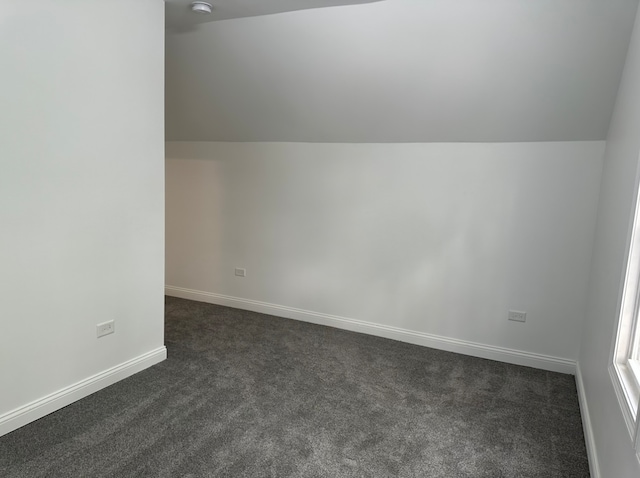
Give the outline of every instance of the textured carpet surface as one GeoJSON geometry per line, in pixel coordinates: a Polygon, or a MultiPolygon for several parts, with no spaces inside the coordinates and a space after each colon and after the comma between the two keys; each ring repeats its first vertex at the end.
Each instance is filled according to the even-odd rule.
{"type": "Polygon", "coordinates": [[[13,477],[525,477],[564,478],[589,476],[574,377],[449,353],[388,340],[235,309],[167,297],[166,306],[166,339],[168,360],[0,438],[0,477],[13,477]]]}

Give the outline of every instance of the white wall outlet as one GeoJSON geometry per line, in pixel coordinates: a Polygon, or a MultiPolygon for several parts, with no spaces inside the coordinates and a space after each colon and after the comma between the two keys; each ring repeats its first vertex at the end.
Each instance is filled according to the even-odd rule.
{"type": "Polygon", "coordinates": [[[242,277],[246,277],[246,269],[242,268],[235,268],[235,276],[242,277]]]}
{"type": "Polygon", "coordinates": [[[111,334],[115,332],[115,322],[116,321],[113,320],[105,322],[96,325],[97,338],[107,335],[111,334]]]}
{"type": "Polygon", "coordinates": [[[508,313],[508,320],[522,322],[526,322],[526,312],[524,311],[509,310],[508,313]]]}

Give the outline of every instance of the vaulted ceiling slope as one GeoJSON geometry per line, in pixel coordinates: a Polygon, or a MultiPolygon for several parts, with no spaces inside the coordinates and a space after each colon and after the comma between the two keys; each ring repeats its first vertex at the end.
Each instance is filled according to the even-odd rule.
{"type": "Polygon", "coordinates": [[[387,0],[380,2],[207,23],[191,31],[166,35],[166,140],[187,141],[410,142],[464,142],[586,140],[605,140],[633,23],[638,0],[387,0]]]}
{"type": "Polygon", "coordinates": [[[321,8],[353,4],[369,3],[382,0],[202,0],[213,8],[211,14],[205,15],[200,14],[194,15],[191,11],[192,0],[165,0],[166,7],[165,12],[166,26],[168,30],[180,31],[192,29],[199,24],[230,19],[264,15],[314,8],[321,8]]]}

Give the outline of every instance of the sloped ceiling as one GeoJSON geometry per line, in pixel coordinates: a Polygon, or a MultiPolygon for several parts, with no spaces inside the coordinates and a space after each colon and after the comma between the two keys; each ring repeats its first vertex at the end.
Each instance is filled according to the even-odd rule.
{"type": "Polygon", "coordinates": [[[414,142],[605,140],[631,32],[638,0],[386,0],[380,2],[207,23],[189,31],[166,34],[166,140],[185,141],[414,142]]]}
{"type": "Polygon", "coordinates": [[[166,12],[165,16],[167,29],[179,31],[192,29],[197,25],[210,22],[230,19],[273,14],[315,8],[321,8],[344,5],[368,3],[382,0],[204,0],[212,6],[212,13],[207,15],[203,14],[192,14],[190,6],[194,0],[165,0],[166,12]]]}

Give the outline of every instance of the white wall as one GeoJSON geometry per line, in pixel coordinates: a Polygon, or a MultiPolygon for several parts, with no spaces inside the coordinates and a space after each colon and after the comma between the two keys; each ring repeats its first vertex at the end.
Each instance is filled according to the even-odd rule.
{"type": "MultiPolygon", "coordinates": [[[[182,294],[175,287],[206,293],[186,296],[217,301],[213,294],[244,299],[235,305],[251,309],[255,301],[368,322],[425,334],[572,360],[577,360],[586,293],[604,142],[480,144],[342,144],[270,143],[176,143],[167,143],[166,184],[167,231],[166,280],[172,294],[182,294]],[[507,322],[508,308],[528,311],[526,324],[507,322]],[[234,277],[234,267],[247,268],[247,278],[234,277]]],[[[286,315],[290,310],[274,309],[274,313],[286,315]]]]}
{"type": "Polygon", "coordinates": [[[602,477],[630,478],[640,476],[640,465],[637,460],[607,370],[609,364],[612,341],[615,335],[620,303],[621,287],[625,266],[631,217],[635,195],[634,186],[640,150],[640,16],[630,43],[627,61],[607,142],[602,180],[587,311],[584,326],[580,356],[580,363],[593,434],[602,477]]]}
{"type": "Polygon", "coordinates": [[[87,0],[80,2],[69,0],[2,0],[0,7],[0,262],[0,435],[163,357],[163,199],[164,195],[163,76],[164,6],[162,0],[87,0]],[[96,339],[96,323],[116,319],[116,334],[96,339]],[[27,404],[40,399],[33,411],[27,404]]]}
{"type": "Polygon", "coordinates": [[[387,0],[380,2],[210,23],[193,30],[167,35],[167,139],[174,141],[227,141],[380,142],[485,142],[605,140],[638,0],[387,0]]]}

